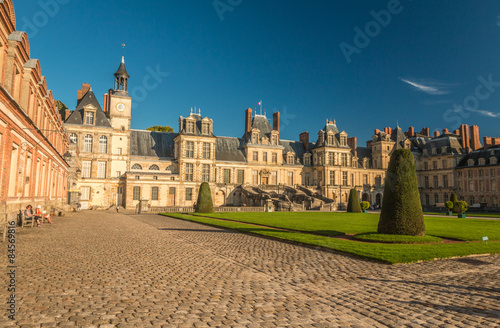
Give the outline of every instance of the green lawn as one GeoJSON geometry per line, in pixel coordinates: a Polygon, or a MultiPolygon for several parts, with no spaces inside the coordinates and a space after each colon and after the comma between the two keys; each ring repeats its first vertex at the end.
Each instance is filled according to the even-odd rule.
{"type": "MultiPolygon", "coordinates": [[[[467,211],[466,216],[472,217],[476,217],[495,218],[500,218],[500,213],[482,213],[468,212],[467,211]]],[[[424,215],[447,215],[447,213],[445,212],[424,212],[424,215]]],[[[456,213],[451,216],[453,217],[457,217],[457,215],[456,213]]]]}
{"type": "MultiPolygon", "coordinates": [[[[317,234],[332,236],[347,234],[376,233],[379,218],[379,214],[352,213],[338,212],[276,212],[272,213],[256,212],[248,213],[223,213],[201,214],[205,216],[255,224],[284,229],[311,232],[317,234]]],[[[500,240],[500,221],[491,220],[469,219],[459,219],[455,217],[437,217],[427,216],[425,219],[427,235],[445,238],[468,241],[476,241],[481,240],[483,236],[488,236],[490,240],[500,240]]]]}
{"type": "MultiPolygon", "coordinates": [[[[427,244],[398,244],[368,243],[341,239],[296,232],[282,231],[274,229],[270,227],[260,227],[238,222],[219,220],[198,216],[182,214],[170,214],[162,214],[167,216],[240,231],[245,233],[249,233],[296,242],[303,244],[319,246],[330,249],[391,264],[415,262],[423,260],[433,260],[437,258],[444,258],[469,255],[474,254],[500,253],[500,242],[476,243],[427,244]]],[[[269,217],[276,215],[279,217],[285,213],[232,213],[230,214],[221,214],[228,219],[229,215],[233,218],[242,216],[248,218],[247,214],[260,214],[264,217],[269,216],[267,221],[269,224],[269,217]]],[[[317,220],[315,216],[324,213],[307,213],[307,221],[311,223],[317,220]]],[[[327,213],[334,216],[341,215],[342,218],[347,220],[351,214],[343,213],[327,213]]],[[[297,216],[295,226],[299,225],[299,221],[298,216],[305,213],[286,213],[290,215],[297,216]]]]}

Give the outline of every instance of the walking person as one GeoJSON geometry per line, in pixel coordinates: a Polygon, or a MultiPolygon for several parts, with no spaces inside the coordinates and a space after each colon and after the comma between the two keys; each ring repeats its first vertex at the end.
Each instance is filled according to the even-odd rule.
{"type": "Polygon", "coordinates": [[[116,211],[118,214],[119,210],[119,205],[117,205],[116,207],[116,211]]]}

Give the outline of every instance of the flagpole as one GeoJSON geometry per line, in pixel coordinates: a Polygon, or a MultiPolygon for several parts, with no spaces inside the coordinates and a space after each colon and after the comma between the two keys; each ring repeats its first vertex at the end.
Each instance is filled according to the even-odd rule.
{"type": "Polygon", "coordinates": [[[261,99],[259,103],[260,105],[260,115],[262,115],[262,101],[261,99]]]}

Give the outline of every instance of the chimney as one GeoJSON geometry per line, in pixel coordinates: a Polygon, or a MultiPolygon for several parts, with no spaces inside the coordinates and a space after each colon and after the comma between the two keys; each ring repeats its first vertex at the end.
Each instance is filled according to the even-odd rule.
{"type": "Polygon", "coordinates": [[[72,111],[68,109],[66,109],[65,112],[64,122],[65,121],[69,118],[70,114],[71,116],[72,111]]]}
{"type": "Polygon", "coordinates": [[[104,94],[103,110],[106,116],[109,118],[110,113],[109,112],[109,94],[104,94]]]}
{"type": "Polygon", "coordinates": [[[249,108],[245,111],[245,140],[247,140],[248,139],[252,129],[252,110],[253,109],[249,108]]]}
{"type": "Polygon", "coordinates": [[[500,138],[496,137],[498,138],[492,138],[492,145],[495,146],[500,145],[500,138]]]}
{"type": "Polygon", "coordinates": [[[306,132],[302,132],[299,136],[299,141],[303,143],[306,150],[307,152],[309,149],[309,134],[306,130],[306,132]]]}
{"type": "Polygon", "coordinates": [[[381,132],[380,131],[379,129],[375,129],[374,132],[375,135],[377,135],[381,132]]]}
{"type": "Polygon", "coordinates": [[[472,151],[473,150],[476,150],[480,148],[481,148],[481,146],[479,134],[479,127],[476,125],[474,125],[470,127],[471,146],[472,151]]]}
{"type": "Polygon", "coordinates": [[[425,127],[421,130],[420,134],[421,134],[428,137],[430,136],[430,129],[426,127],[425,127]]]}
{"type": "Polygon", "coordinates": [[[457,130],[459,129],[455,130],[454,129],[453,134],[458,135],[459,135],[459,130],[457,130]]]}
{"type": "Polygon", "coordinates": [[[77,103],[81,102],[80,101],[86,94],[90,89],[91,85],[87,83],[83,83],[82,85],[82,89],[77,91],[77,103]]]}
{"type": "Polygon", "coordinates": [[[349,146],[351,149],[356,150],[357,148],[357,137],[351,137],[347,139],[347,142],[349,146]]]}
{"type": "Polygon", "coordinates": [[[484,149],[488,149],[489,148],[493,145],[493,141],[491,137],[483,137],[483,139],[484,149]]]}
{"type": "Polygon", "coordinates": [[[414,137],[415,135],[415,131],[414,127],[410,126],[408,130],[408,132],[407,136],[410,138],[414,137]]]}
{"type": "Polygon", "coordinates": [[[367,148],[371,148],[372,146],[372,142],[374,141],[370,140],[366,142],[366,146],[367,148]]]}
{"type": "Polygon", "coordinates": [[[440,132],[438,131],[434,131],[434,137],[439,137],[440,136],[440,132]]]}
{"type": "Polygon", "coordinates": [[[450,134],[448,129],[446,128],[442,130],[442,133],[443,135],[450,134]]]}
{"type": "Polygon", "coordinates": [[[467,124],[462,124],[459,129],[459,134],[461,138],[461,143],[462,147],[466,153],[469,153],[470,151],[469,129],[469,128],[467,124]]]}
{"type": "Polygon", "coordinates": [[[280,112],[278,111],[274,113],[273,114],[273,130],[280,132],[280,112]]]}

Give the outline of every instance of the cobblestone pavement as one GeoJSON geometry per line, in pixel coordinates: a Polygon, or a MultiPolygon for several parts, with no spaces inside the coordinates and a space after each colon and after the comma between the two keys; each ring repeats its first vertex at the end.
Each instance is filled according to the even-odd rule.
{"type": "MultiPolygon", "coordinates": [[[[489,256],[390,266],[347,256],[154,215],[131,215],[89,211],[76,213],[68,217],[55,219],[53,225],[44,224],[41,228],[18,228],[16,235],[17,268],[16,277],[16,321],[8,320],[4,309],[0,318],[0,327],[324,327],[500,327],[500,256],[489,256]]],[[[6,272],[7,260],[6,243],[1,243],[2,251],[0,262],[6,272]]],[[[2,273],[0,283],[6,287],[8,276],[2,273]]],[[[3,286],[0,295],[7,300],[7,290],[3,286]]]]}

